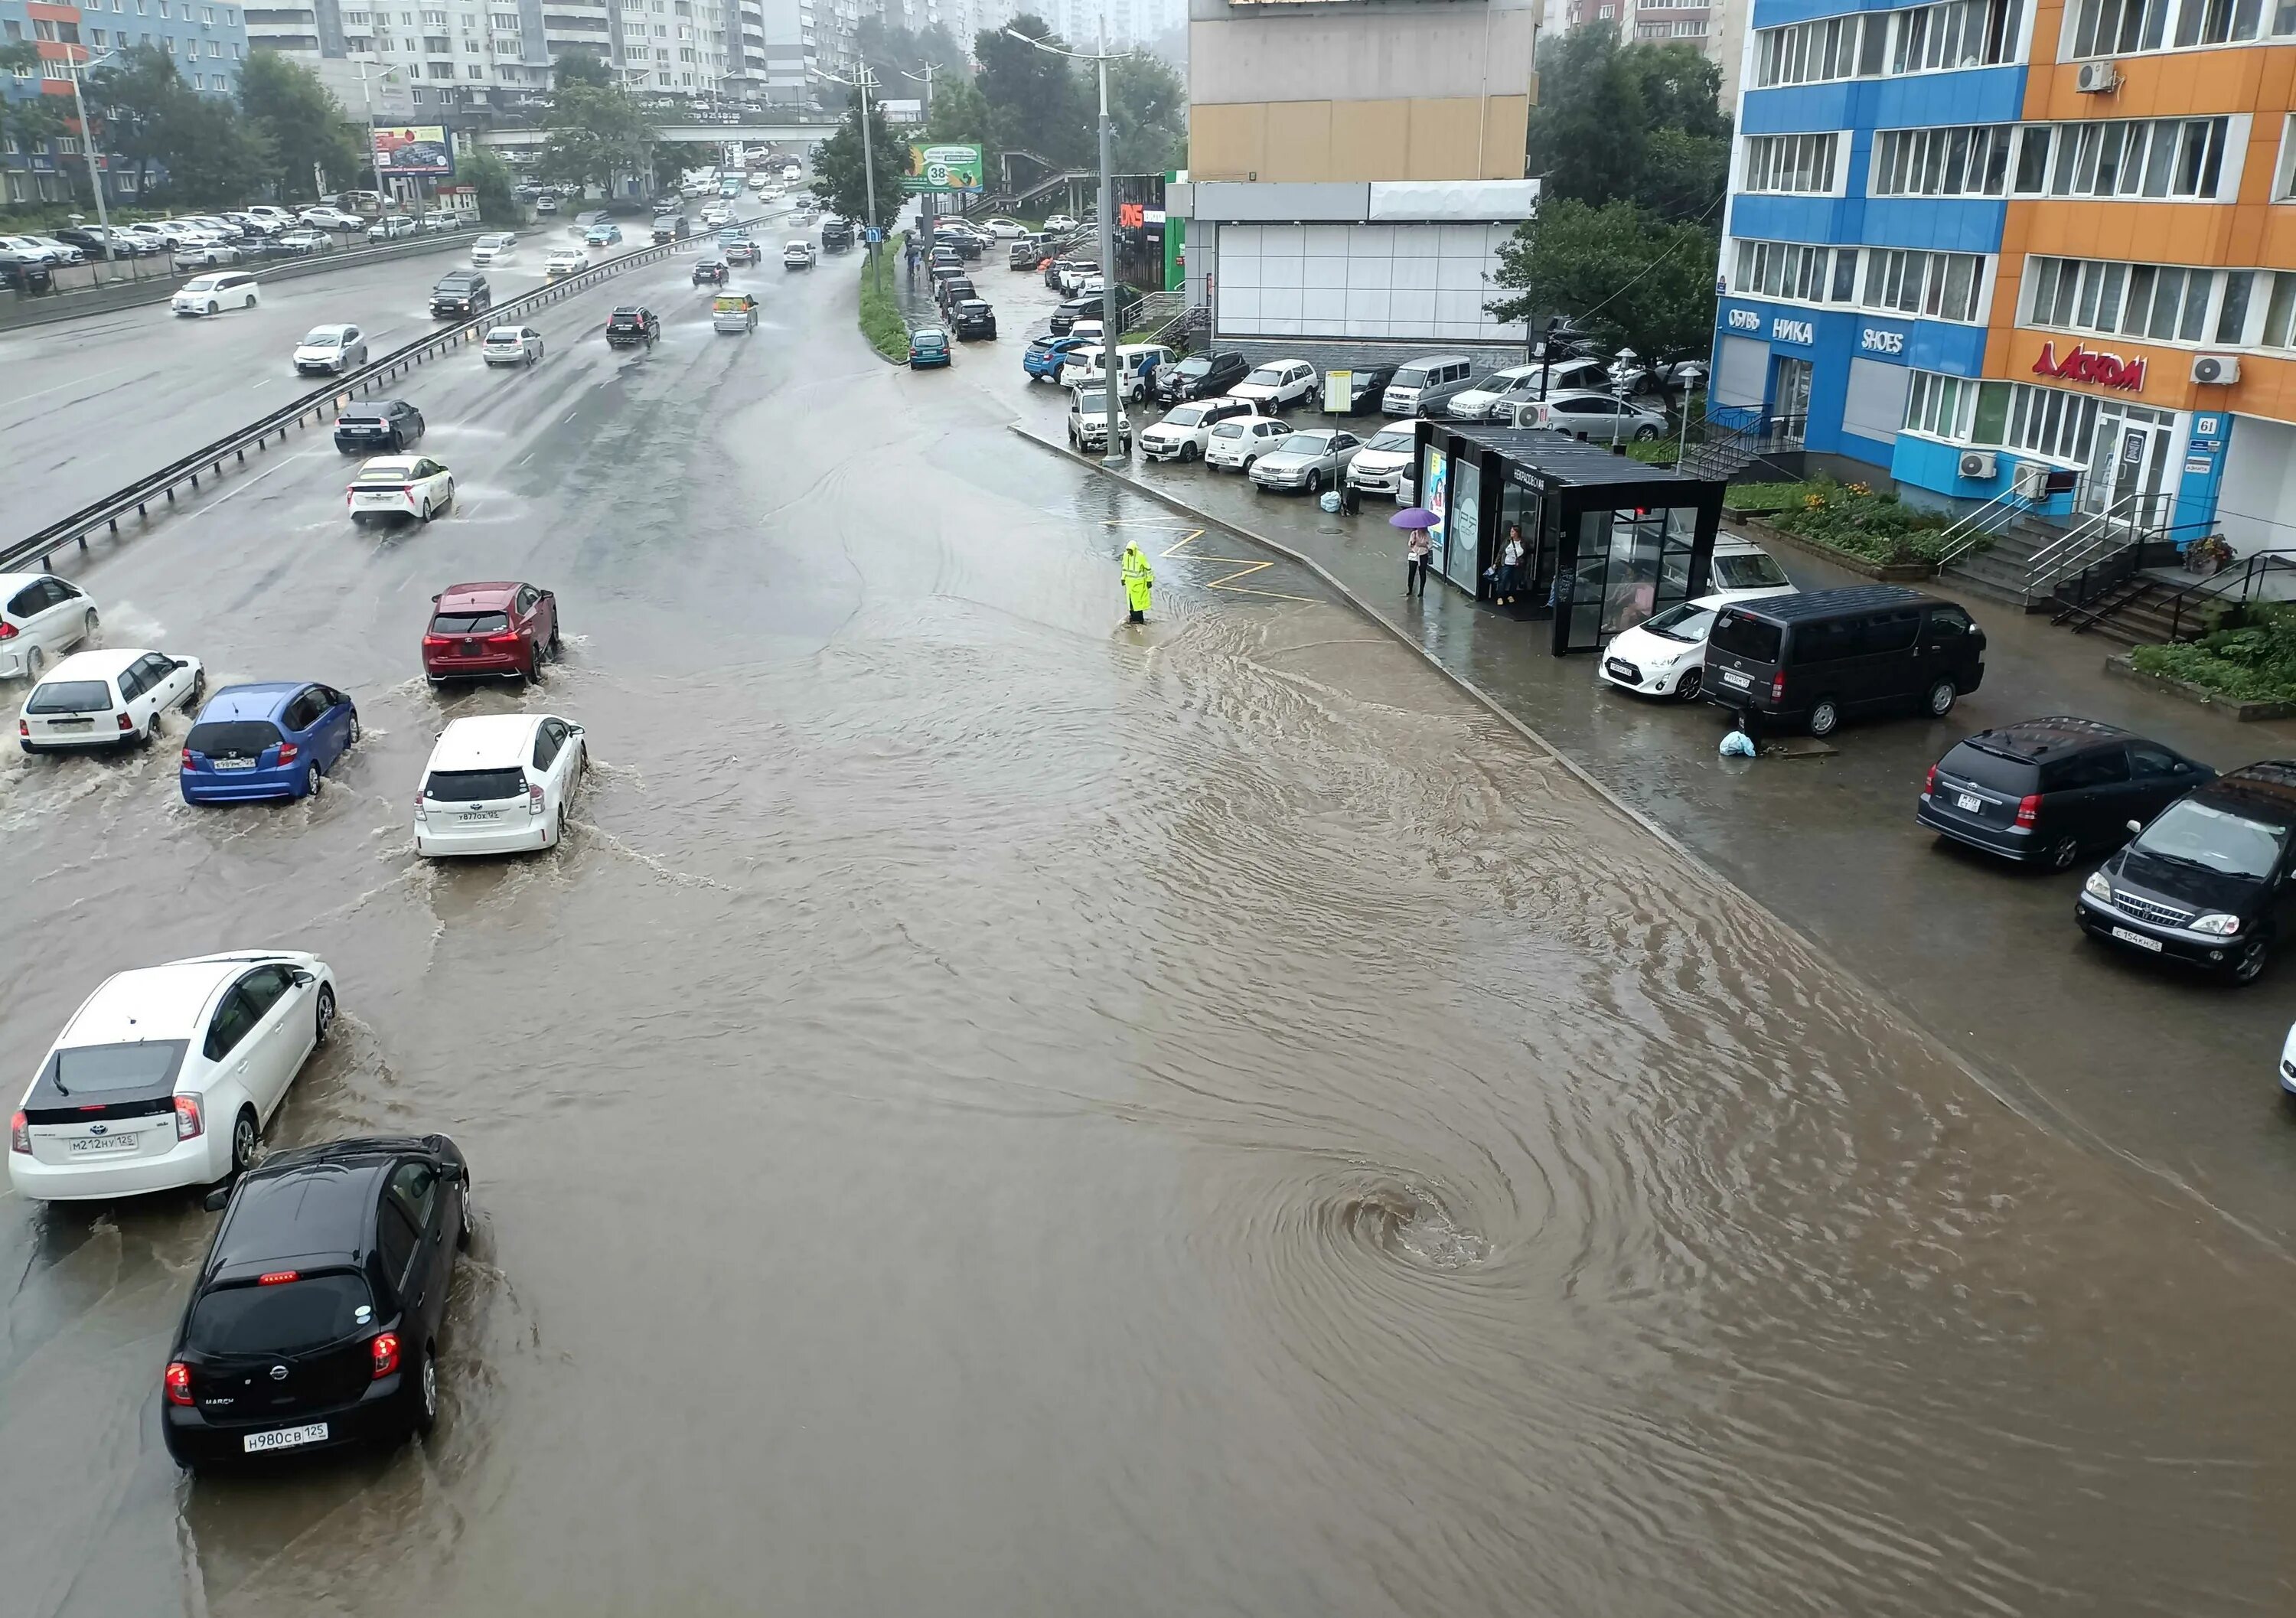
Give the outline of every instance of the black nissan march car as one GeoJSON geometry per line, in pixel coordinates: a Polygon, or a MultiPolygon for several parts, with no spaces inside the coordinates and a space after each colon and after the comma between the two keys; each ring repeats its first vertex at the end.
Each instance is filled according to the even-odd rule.
{"type": "Polygon", "coordinates": [[[2231,771],[2168,806],[2088,879],[2077,900],[2076,918],[2087,935],[2119,947],[2215,972],[2244,985],[2261,977],[2282,930],[2296,921],[2296,760],[2261,761],[2231,771]]]}
{"type": "Polygon", "coordinates": [[[388,1443],[431,1429],[439,1410],[438,1346],[455,1256],[469,1243],[468,1165],[450,1138],[436,1136],[344,1140],[273,1154],[236,1181],[177,1329],[163,1376],[163,1441],[176,1464],[194,1471],[268,1455],[374,1441],[388,1443]]]}

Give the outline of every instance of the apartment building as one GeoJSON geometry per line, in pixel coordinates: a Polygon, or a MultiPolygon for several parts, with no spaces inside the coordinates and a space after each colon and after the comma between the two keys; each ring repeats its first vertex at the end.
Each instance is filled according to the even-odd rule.
{"type": "Polygon", "coordinates": [[[1807,0],[1756,0],[1719,281],[1714,398],[1719,411],[1766,412],[1821,454],[1887,472],[1912,497],[1969,506],[2054,472],[2078,487],[2047,509],[2190,538],[2218,530],[2241,552],[2291,544],[2296,520],[2296,148],[2289,137],[2296,67],[2296,6],[2245,0],[1980,0],[1810,17],[1807,0]]]}
{"type": "MultiPolygon", "coordinates": [[[[70,117],[71,63],[100,63],[118,51],[141,45],[161,49],[174,61],[184,83],[197,93],[216,95],[234,94],[249,41],[242,6],[190,0],[90,0],[90,4],[51,4],[45,0],[0,0],[0,43],[33,42],[38,64],[12,74],[0,75],[0,100],[15,101],[43,95],[55,97],[70,117]]],[[[37,144],[0,132],[0,202],[63,201],[86,168],[80,137],[76,129],[37,144]]],[[[108,197],[128,196],[134,174],[103,159],[108,197]]]]}
{"type": "Polygon", "coordinates": [[[1548,19],[1548,31],[1600,22],[1616,25],[1622,44],[1685,44],[1715,62],[1723,76],[1719,101],[1726,109],[1735,106],[1739,88],[1738,73],[1751,0],[1555,0],[1556,15],[1548,19]]]}
{"type": "Polygon", "coordinates": [[[1206,308],[1222,344],[1272,344],[1308,352],[1316,341],[1407,349],[1514,346],[1525,333],[1488,316],[1499,249],[1534,209],[1538,184],[1522,174],[1538,0],[1464,0],[1437,8],[1399,0],[1332,0],[1317,4],[1270,4],[1259,0],[1191,0],[1189,175],[1168,193],[1167,209],[1186,219],[1186,283],[1191,303],[1206,308]]]}

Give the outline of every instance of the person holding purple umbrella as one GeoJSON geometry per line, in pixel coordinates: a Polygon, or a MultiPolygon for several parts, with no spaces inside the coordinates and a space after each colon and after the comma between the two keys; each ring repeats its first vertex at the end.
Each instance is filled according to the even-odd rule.
{"type": "Polygon", "coordinates": [[[1390,521],[1390,525],[1406,530],[1406,599],[1415,595],[1423,600],[1425,579],[1431,563],[1431,544],[1429,530],[1439,519],[1435,513],[1424,508],[1414,506],[1398,513],[1390,521]]]}

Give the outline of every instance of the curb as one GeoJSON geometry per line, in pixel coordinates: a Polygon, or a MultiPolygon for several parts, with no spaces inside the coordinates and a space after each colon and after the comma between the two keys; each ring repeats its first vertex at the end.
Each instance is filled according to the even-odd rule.
{"type": "Polygon", "coordinates": [[[2136,669],[2128,653],[2109,656],[2103,664],[2105,675],[2148,688],[2165,695],[2223,713],[2237,722],[2273,721],[2296,717],[2296,702],[2245,701],[2219,694],[2189,680],[2136,669]]]}
{"type": "Polygon", "coordinates": [[[1779,913],[1611,789],[1471,680],[1455,671],[1311,558],[1283,544],[1204,513],[1126,472],[1115,472],[1014,421],[1007,426],[1017,437],[1197,522],[1283,555],[1308,570],[1369,622],[1402,642],[1437,673],[1533,745],[1622,817],[1803,945],[1812,957],[1841,974],[1903,1022],[1910,1031],[2010,1115],[2057,1138],[2140,1175],[2155,1191],[2165,1188],[2195,1203],[2279,1258],[2291,1256],[2275,1238],[2219,1206],[2171,1170],[2117,1146],[2040,1095],[2013,1096],[1941,1036],[1931,1031],[1919,1014],[1889,990],[1840,962],[1821,940],[1779,913]]]}

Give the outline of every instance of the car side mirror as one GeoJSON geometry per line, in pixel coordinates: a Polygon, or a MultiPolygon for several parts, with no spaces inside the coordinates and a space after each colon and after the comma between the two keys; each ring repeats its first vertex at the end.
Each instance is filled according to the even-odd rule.
{"type": "Polygon", "coordinates": [[[2144,825],[2139,820],[2130,819],[2126,824],[2127,830],[2132,834],[2141,833],[2144,825]]]}
{"type": "Polygon", "coordinates": [[[296,987],[308,987],[316,981],[315,975],[308,972],[299,969],[295,969],[291,972],[291,979],[296,987]]]}
{"type": "Polygon", "coordinates": [[[209,1212],[219,1212],[226,1206],[231,1194],[231,1186],[227,1184],[209,1189],[202,1198],[202,1207],[209,1212]]]}

